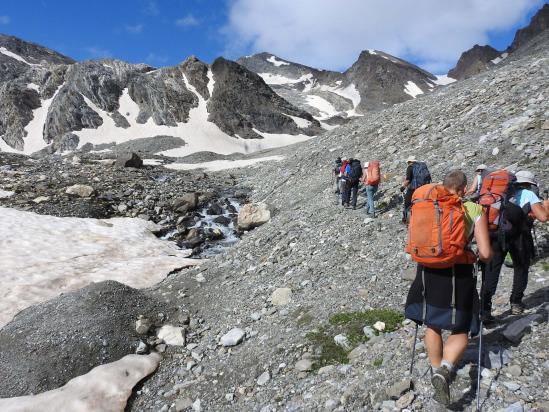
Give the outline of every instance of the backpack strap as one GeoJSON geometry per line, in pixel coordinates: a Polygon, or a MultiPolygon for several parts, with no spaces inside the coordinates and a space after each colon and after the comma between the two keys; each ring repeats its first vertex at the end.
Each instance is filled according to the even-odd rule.
{"type": "Polygon", "coordinates": [[[426,294],[425,277],[425,273],[423,265],[419,265],[421,271],[422,281],[422,314],[421,318],[422,322],[424,322],[426,317],[426,294]]]}
{"type": "Polygon", "coordinates": [[[456,318],[456,287],[455,266],[456,265],[452,266],[452,289],[451,310],[451,324],[455,326],[456,318]]]}

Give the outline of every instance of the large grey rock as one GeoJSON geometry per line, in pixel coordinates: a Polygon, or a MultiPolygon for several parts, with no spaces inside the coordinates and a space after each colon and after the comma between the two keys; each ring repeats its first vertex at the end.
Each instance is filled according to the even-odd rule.
{"type": "Polygon", "coordinates": [[[94,188],[88,185],[77,184],[66,188],[65,193],[71,195],[77,196],[83,198],[92,196],[95,192],[94,188]]]}
{"type": "Polygon", "coordinates": [[[543,315],[539,314],[531,314],[518,319],[517,319],[510,323],[506,326],[502,333],[505,338],[510,341],[514,343],[519,343],[523,335],[529,331],[533,322],[539,322],[543,320],[543,315]]]}
{"type": "Polygon", "coordinates": [[[113,281],[107,281],[93,284],[75,292],[67,293],[45,303],[34,306],[22,311],[9,323],[0,330],[0,382],[0,397],[9,397],[26,395],[56,388],[61,386],[74,377],[85,374],[95,366],[117,360],[128,354],[134,353],[139,342],[139,336],[136,331],[134,320],[140,315],[144,315],[152,319],[157,313],[166,311],[164,304],[151,298],[143,292],[113,281]]]}
{"type": "Polygon", "coordinates": [[[118,154],[116,160],[115,165],[118,167],[128,167],[139,168],[143,166],[143,160],[135,153],[131,152],[122,153],[118,154]]]}
{"type": "Polygon", "coordinates": [[[264,203],[251,203],[243,206],[240,210],[238,216],[237,224],[240,230],[248,230],[262,225],[266,223],[270,220],[271,216],[268,206],[264,203]]]}

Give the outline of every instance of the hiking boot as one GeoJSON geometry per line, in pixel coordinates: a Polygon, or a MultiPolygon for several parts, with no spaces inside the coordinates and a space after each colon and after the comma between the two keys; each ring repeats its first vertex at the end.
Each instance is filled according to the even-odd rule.
{"type": "Polygon", "coordinates": [[[449,386],[450,376],[450,372],[445,366],[441,366],[441,367],[435,370],[434,371],[431,378],[431,382],[434,389],[433,399],[439,403],[446,406],[450,404],[450,393],[449,386]]]}
{"type": "Polygon", "coordinates": [[[521,303],[511,303],[511,314],[514,315],[520,315],[524,313],[524,305],[521,303]]]}
{"type": "Polygon", "coordinates": [[[356,206],[353,206],[352,209],[355,210],[356,210],[356,206]]]}

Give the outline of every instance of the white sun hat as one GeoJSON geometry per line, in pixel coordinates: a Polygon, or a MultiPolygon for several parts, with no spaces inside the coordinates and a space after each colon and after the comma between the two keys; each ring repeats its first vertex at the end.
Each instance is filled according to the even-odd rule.
{"type": "Polygon", "coordinates": [[[417,161],[416,157],[412,155],[413,156],[409,156],[406,161],[406,162],[410,163],[408,162],[417,162],[417,161]]]}
{"type": "Polygon", "coordinates": [[[483,164],[481,164],[477,166],[475,170],[477,171],[480,170],[485,170],[487,169],[487,165],[483,164]]]}
{"type": "Polygon", "coordinates": [[[523,170],[516,173],[516,182],[519,183],[527,183],[532,184],[537,186],[537,183],[536,183],[534,174],[532,172],[523,170]]]}
{"type": "Polygon", "coordinates": [[[365,162],[365,163],[364,167],[367,168],[368,168],[369,164],[369,162],[365,162]]]}

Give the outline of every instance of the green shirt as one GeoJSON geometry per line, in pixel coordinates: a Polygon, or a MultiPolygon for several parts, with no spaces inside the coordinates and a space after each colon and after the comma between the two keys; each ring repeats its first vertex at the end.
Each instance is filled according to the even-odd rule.
{"type": "Polygon", "coordinates": [[[465,217],[464,215],[465,220],[466,232],[467,239],[471,239],[474,233],[474,224],[481,218],[483,211],[483,207],[473,202],[467,201],[463,203],[463,205],[465,212],[465,217]]]}

